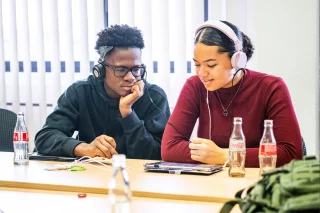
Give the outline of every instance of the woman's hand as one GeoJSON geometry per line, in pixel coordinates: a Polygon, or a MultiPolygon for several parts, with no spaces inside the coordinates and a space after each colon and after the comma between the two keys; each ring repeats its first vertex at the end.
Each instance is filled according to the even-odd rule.
{"type": "Polygon", "coordinates": [[[212,164],[224,164],[228,159],[228,149],[223,149],[219,147],[212,141],[207,139],[199,138],[194,138],[189,145],[191,157],[192,160],[198,161],[203,163],[212,164]]]}

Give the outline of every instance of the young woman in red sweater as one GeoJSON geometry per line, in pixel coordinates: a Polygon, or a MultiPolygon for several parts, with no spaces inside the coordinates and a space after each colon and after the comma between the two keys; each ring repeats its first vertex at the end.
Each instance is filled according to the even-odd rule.
{"type": "Polygon", "coordinates": [[[189,78],[183,87],[174,110],[165,129],[161,147],[163,161],[180,162],[198,162],[212,164],[224,164],[228,158],[229,137],[232,131],[234,117],[242,117],[244,134],[246,138],[246,167],[259,167],[258,153],[260,140],[262,136],[264,128],[263,124],[265,119],[272,119],[274,132],[277,143],[277,167],[287,163],[294,159],[302,159],[302,149],[301,134],[288,89],[284,81],[278,77],[254,71],[245,68],[246,62],[251,58],[254,49],[249,38],[231,23],[224,21],[207,21],[196,30],[194,42],[194,63],[197,75],[189,78]],[[197,138],[189,139],[198,118],[199,119],[197,138]]]}

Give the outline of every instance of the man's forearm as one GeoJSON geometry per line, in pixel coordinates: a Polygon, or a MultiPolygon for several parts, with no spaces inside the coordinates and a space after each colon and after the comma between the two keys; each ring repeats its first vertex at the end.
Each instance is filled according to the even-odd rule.
{"type": "Polygon", "coordinates": [[[81,157],[86,155],[85,153],[85,149],[86,145],[85,143],[81,143],[77,145],[74,150],[74,155],[78,157],[81,157]]]}

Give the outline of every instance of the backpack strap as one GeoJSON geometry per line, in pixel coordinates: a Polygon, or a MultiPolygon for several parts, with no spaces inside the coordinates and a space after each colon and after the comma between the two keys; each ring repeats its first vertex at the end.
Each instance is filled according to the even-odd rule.
{"type": "MultiPolygon", "coordinates": [[[[235,205],[239,204],[239,205],[243,204],[243,199],[242,201],[241,196],[243,192],[246,189],[241,189],[241,190],[237,192],[235,196],[237,198],[233,200],[231,200],[225,203],[220,211],[220,213],[227,213],[231,212],[231,211],[235,205]]],[[[252,185],[251,190],[253,187],[252,185]]]]}
{"type": "MultiPolygon", "coordinates": [[[[238,191],[235,196],[235,199],[233,200],[229,200],[231,201],[226,202],[220,211],[220,213],[227,213],[231,212],[231,211],[234,207],[235,205],[239,204],[241,208],[246,202],[244,198],[243,200],[241,197],[243,193],[246,189],[241,189],[243,190],[238,191]]],[[[247,193],[248,193],[253,189],[255,185],[252,186],[247,189],[247,193]]]]}
{"type": "Polygon", "coordinates": [[[239,206],[241,201],[239,200],[232,200],[227,202],[226,202],[220,211],[220,213],[230,213],[232,209],[233,209],[235,205],[239,204],[239,206]]]}

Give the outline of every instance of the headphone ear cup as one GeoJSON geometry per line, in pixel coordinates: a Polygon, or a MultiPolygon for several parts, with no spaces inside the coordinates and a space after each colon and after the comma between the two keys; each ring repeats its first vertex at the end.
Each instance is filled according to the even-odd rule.
{"type": "Polygon", "coordinates": [[[146,67],[147,66],[143,65],[144,69],[144,73],[142,74],[141,79],[144,79],[145,81],[145,77],[147,74],[146,75],[147,72],[146,67]]]}
{"type": "Polygon", "coordinates": [[[241,51],[238,51],[234,53],[231,59],[231,63],[233,68],[236,70],[240,69],[241,68],[245,68],[246,66],[247,61],[247,57],[245,53],[241,51]]]}
{"type": "Polygon", "coordinates": [[[105,76],[105,69],[104,65],[99,63],[100,64],[96,64],[92,69],[93,75],[97,78],[104,78],[105,76]]]}
{"type": "Polygon", "coordinates": [[[146,71],[144,71],[143,76],[142,74],[141,79],[144,79],[144,77],[146,73],[146,71]]]}

